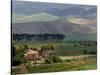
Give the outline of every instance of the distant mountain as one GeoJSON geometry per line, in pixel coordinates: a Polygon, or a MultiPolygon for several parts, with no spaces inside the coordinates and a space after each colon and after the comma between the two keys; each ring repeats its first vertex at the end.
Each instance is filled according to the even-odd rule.
{"type": "Polygon", "coordinates": [[[83,17],[88,18],[92,17],[89,15],[94,15],[94,17],[96,17],[97,11],[96,6],[86,5],[82,5],[68,4],[64,4],[50,3],[40,2],[36,2],[22,1],[12,1],[12,9],[13,13],[18,14],[24,14],[31,15],[43,12],[48,13],[53,15],[62,17],[67,16],[69,15],[83,17]]]}
{"type": "Polygon", "coordinates": [[[77,6],[73,7],[62,9],[53,8],[49,10],[54,10],[52,11],[47,10],[49,11],[47,11],[48,13],[53,14],[57,16],[70,16],[68,15],[74,16],[86,18],[90,18],[92,17],[87,15],[93,15],[94,13],[94,17],[96,17],[96,13],[97,9],[94,7],[90,7],[80,6],[76,7],[77,6]],[[87,8],[89,9],[86,9],[87,8]]]}

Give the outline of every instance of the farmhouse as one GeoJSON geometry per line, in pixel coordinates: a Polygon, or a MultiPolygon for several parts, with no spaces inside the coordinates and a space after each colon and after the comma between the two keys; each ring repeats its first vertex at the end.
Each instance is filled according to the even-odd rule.
{"type": "Polygon", "coordinates": [[[26,53],[25,55],[24,53],[24,59],[27,61],[36,61],[38,58],[38,51],[35,49],[29,48],[27,52],[26,53]]]}
{"type": "Polygon", "coordinates": [[[50,49],[45,49],[47,50],[42,51],[42,57],[46,58],[54,55],[54,50],[50,49]]]}
{"type": "Polygon", "coordinates": [[[46,58],[53,56],[54,56],[54,48],[52,46],[49,48],[44,48],[43,51],[40,52],[42,53],[38,52],[40,51],[35,48],[29,48],[25,54],[24,53],[24,57],[25,61],[33,61],[38,62],[39,60],[39,64],[42,60],[42,63],[45,59],[46,58]]]}

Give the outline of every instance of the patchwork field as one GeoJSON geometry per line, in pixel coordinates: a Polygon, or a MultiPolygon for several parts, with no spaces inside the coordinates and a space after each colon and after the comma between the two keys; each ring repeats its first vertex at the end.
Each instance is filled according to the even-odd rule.
{"type": "Polygon", "coordinates": [[[14,41],[14,43],[16,47],[16,48],[20,47],[24,45],[27,45],[32,48],[37,48],[39,50],[42,48],[40,47],[48,44],[53,44],[56,56],[57,55],[64,56],[68,55],[67,56],[71,55],[72,56],[79,55],[83,55],[86,54],[84,55],[91,54],[91,52],[95,52],[95,54],[97,50],[97,46],[95,45],[90,46],[80,45],[79,43],[75,42],[69,42],[71,43],[67,42],[60,42],[62,41],[58,42],[40,42],[26,41],[14,41]],[[87,52],[84,52],[85,51],[87,52]]]}

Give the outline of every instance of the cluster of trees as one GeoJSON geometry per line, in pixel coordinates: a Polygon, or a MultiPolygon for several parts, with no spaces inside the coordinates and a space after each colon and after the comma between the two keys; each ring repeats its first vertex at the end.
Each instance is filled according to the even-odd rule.
{"type": "MultiPolygon", "coordinates": [[[[24,58],[23,58],[25,53],[26,53],[28,48],[29,48],[27,45],[19,46],[16,48],[14,44],[12,44],[11,55],[12,53],[12,66],[16,66],[20,65],[20,64],[25,62],[24,58]]],[[[45,64],[48,64],[61,62],[61,60],[58,56],[54,55],[52,55],[46,58],[45,59],[45,64]]],[[[39,51],[39,55],[42,56],[42,52],[46,50],[54,50],[54,46],[52,44],[48,44],[48,45],[41,46],[41,50],[37,50],[39,51]]]]}
{"type": "Polygon", "coordinates": [[[27,45],[24,45],[17,48],[17,46],[16,48],[14,44],[12,44],[11,51],[12,61],[11,59],[12,65],[12,66],[16,66],[19,65],[24,62],[23,56],[24,58],[24,53],[27,51],[28,47],[27,45]]]}
{"type": "Polygon", "coordinates": [[[93,41],[88,40],[84,41],[66,41],[64,42],[70,43],[74,43],[75,45],[73,46],[77,47],[78,45],[91,46],[96,46],[97,45],[97,41],[93,41]]]}
{"type": "Polygon", "coordinates": [[[94,51],[83,50],[83,53],[86,54],[97,54],[97,51],[94,50],[94,51]]]}
{"type": "Polygon", "coordinates": [[[65,42],[70,43],[75,43],[84,44],[86,43],[95,44],[96,46],[97,42],[97,41],[92,40],[94,41],[90,40],[77,41],[67,40],[69,41],[65,41],[65,42]]]}
{"type": "Polygon", "coordinates": [[[82,45],[88,46],[97,45],[97,41],[79,41],[79,44],[82,45]]]}
{"type": "MultiPolygon", "coordinates": [[[[13,43],[12,46],[11,52],[12,58],[12,66],[15,66],[20,65],[20,64],[25,62],[24,58],[23,58],[25,53],[26,53],[29,47],[27,46],[29,45],[24,45],[18,46],[16,47],[13,43]]],[[[52,44],[48,44],[48,45],[41,46],[41,50],[38,50],[40,56],[41,54],[42,56],[42,52],[48,49],[54,50],[54,46],[52,44]]],[[[51,59],[53,59],[51,60],[55,62],[59,60],[57,57],[52,57],[54,58],[50,58],[51,59]],[[57,59],[57,60],[56,61],[56,59],[57,59]]],[[[44,60],[46,61],[46,63],[50,61],[47,61],[50,59],[48,58],[49,59],[44,60]]],[[[33,48],[31,49],[35,49],[37,48],[33,48]]]]}
{"type": "Polygon", "coordinates": [[[13,40],[19,40],[17,41],[24,40],[29,40],[42,41],[55,41],[62,40],[66,37],[64,36],[66,35],[60,34],[56,33],[58,34],[13,34],[13,40]]]}
{"type": "MultiPolygon", "coordinates": [[[[62,62],[62,61],[58,56],[54,54],[52,56],[50,53],[50,56],[45,58],[45,64],[50,64],[55,63],[62,62]]],[[[41,53],[47,50],[50,50],[54,51],[54,45],[50,44],[42,46],[41,47],[41,51],[40,49],[41,53]]],[[[50,51],[48,51],[48,52],[49,52],[50,51]]]]}
{"type": "Polygon", "coordinates": [[[48,45],[41,46],[41,51],[43,51],[49,49],[54,50],[54,46],[52,44],[48,44],[48,45]]]}

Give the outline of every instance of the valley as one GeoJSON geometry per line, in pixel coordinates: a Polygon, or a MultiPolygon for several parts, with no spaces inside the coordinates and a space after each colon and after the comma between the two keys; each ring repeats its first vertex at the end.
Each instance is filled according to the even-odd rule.
{"type": "Polygon", "coordinates": [[[36,2],[22,1],[12,0],[12,5],[11,24],[11,50],[11,58],[12,56],[11,65],[12,73],[13,75],[18,74],[42,73],[53,72],[71,71],[90,70],[96,70],[97,68],[97,43],[98,45],[97,38],[97,6],[93,5],[84,5],[68,4],[56,3],[36,2]]]}

